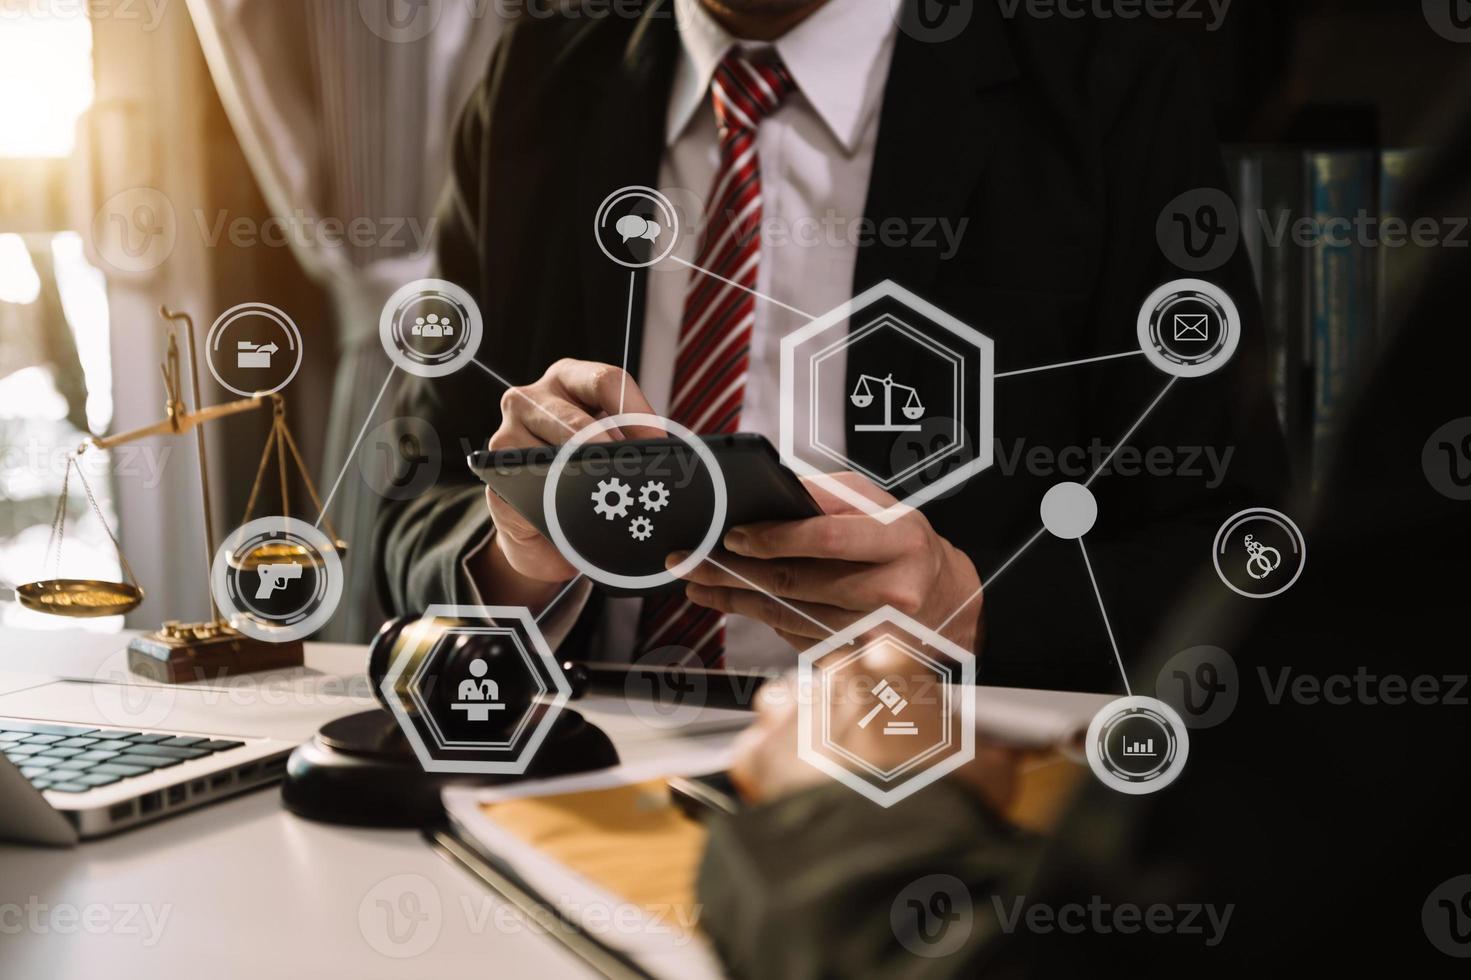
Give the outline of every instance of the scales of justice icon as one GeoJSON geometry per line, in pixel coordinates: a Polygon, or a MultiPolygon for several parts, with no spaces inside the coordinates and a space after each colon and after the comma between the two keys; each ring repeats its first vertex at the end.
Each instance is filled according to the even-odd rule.
{"type": "MultiPolygon", "coordinates": [[[[15,587],[16,600],[27,609],[61,617],[90,618],[125,614],[140,605],[145,596],[120,545],[96,501],[79,462],[88,450],[106,450],[154,436],[181,435],[195,431],[204,523],[204,579],[208,590],[215,547],[207,453],[203,425],[218,419],[270,407],[274,416],[242,521],[249,522],[274,452],[279,477],[283,513],[289,514],[288,459],[298,473],[339,554],[348,549],[323,512],[321,502],[286,421],[285,399],[278,393],[261,394],[207,407],[200,407],[199,375],[192,317],[163,308],[160,312],[170,325],[163,371],[166,399],[164,420],[126,433],[88,439],[69,457],[47,547],[59,572],[71,476],[74,472],[118,555],[124,582],[54,577],[15,587]],[[180,322],[187,341],[193,410],[184,403],[178,338],[180,322]]],[[[301,640],[273,643],[247,636],[223,619],[210,592],[211,620],[201,623],[165,622],[160,629],[134,638],[129,645],[129,669],[158,682],[173,683],[303,665],[301,640]]],[[[287,540],[263,544],[243,556],[227,555],[231,568],[249,572],[267,564],[291,562],[321,571],[324,561],[312,548],[287,540]]]]}
{"type": "Polygon", "coordinates": [[[883,378],[862,373],[849,398],[854,408],[867,409],[875,402],[873,387],[882,385],[884,404],[882,424],[858,424],[853,427],[855,432],[898,433],[922,431],[922,425],[894,421],[894,394],[896,389],[907,394],[900,409],[904,418],[914,423],[923,417],[925,410],[916,388],[895,382],[892,373],[883,378]]]}

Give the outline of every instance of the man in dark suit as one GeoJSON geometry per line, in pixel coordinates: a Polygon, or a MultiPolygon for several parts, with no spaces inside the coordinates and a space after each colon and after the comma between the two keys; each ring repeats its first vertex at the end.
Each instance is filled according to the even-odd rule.
{"type": "MultiPolygon", "coordinates": [[[[1160,254],[1155,220],[1180,193],[1225,185],[1208,109],[1185,55],[1140,23],[1006,17],[994,3],[949,7],[969,15],[960,31],[936,31],[915,4],[872,0],[796,0],[786,3],[651,0],[635,16],[532,18],[511,24],[461,121],[439,247],[443,273],[478,298],[487,328],[478,360],[520,387],[504,392],[473,368],[446,379],[409,381],[399,414],[427,419],[452,450],[564,442],[570,430],[617,411],[657,411],[700,431],[758,430],[774,438],[772,342],[803,323],[790,309],[819,313],[889,280],[993,339],[999,373],[1137,351],[1136,317],[1147,295],[1182,274],[1160,254]],[[725,270],[719,281],[682,267],[629,277],[584,230],[606,195],[623,186],[679,187],[712,187],[694,263],[725,270]],[[777,245],[743,209],[764,207],[766,215],[883,229],[950,228],[952,240],[927,245],[903,234],[845,235],[810,246],[777,245]],[[740,356],[690,364],[680,351],[706,346],[740,356]],[[720,250],[725,221],[748,252],[720,250]],[[701,319],[712,289],[721,313],[701,319]]],[[[1038,502],[1052,485],[1089,476],[1057,469],[1100,443],[1175,469],[1148,478],[1108,472],[1091,486],[1100,507],[1088,552],[1122,658],[1144,645],[1182,582],[1205,561],[1218,523],[1242,507],[1276,502],[1286,471],[1265,377],[1261,321],[1244,252],[1209,275],[1242,309],[1242,345],[1224,370],[1175,384],[1140,357],[996,380],[997,464],[952,495],[885,527],[818,491],[828,516],[727,540],[719,559],[743,577],[702,566],[681,605],[602,600],[582,583],[543,624],[558,640],[626,658],[674,635],[701,662],[742,664],[754,648],[804,644],[886,601],[980,653],[982,682],[1118,690],[1118,667],[1077,546],[1042,534],[1014,564],[1007,561],[1039,532],[1038,502]],[[1217,474],[1198,467],[1205,458],[1229,461],[1217,474]]],[[[547,606],[575,572],[534,529],[455,464],[433,491],[385,510],[379,538],[385,605],[400,612],[448,601],[547,606]]],[[[901,365],[911,356],[894,347],[877,359],[901,365]]]]}

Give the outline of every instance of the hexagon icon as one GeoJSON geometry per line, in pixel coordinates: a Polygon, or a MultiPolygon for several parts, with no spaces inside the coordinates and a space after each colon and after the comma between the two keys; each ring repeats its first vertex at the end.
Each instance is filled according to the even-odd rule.
{"type": "Polygon", "coordinates": [[[881,806],[890,807],[973,759],[975,752],[975,655],[891,607],[882,607],[800,655],[798,663],[798,757],[881,806]],[[895,666],[875,672],[869,654],[880,646],[895,666]]]}
{"type": "Polygon", "coordinates": [[[991,339],[888,279],[781,339],[779,452],[783,463],[800,475],[811,477],[826,489],[886,524],[929,501],[953,490],[991,465],[994,453],[994,345],[991,339]],[[899,501],[895,507],[835,478],[821,467],[825,461],[860,475],[899,501]]]}
{"type": "MultiPolygon", "coordinates": [[[[407,644],[390,665],[380,685],[385,700],[426,772],[520,775],[526,771],[573,691],[529,610],[522,607],[439,605],[430,606],[420,621],[446,620],[442,633],[422,656],[416,646],[407,644]],[[532,694],[519,709],[490,697],[480,704],[467,701],[449,706],[462,714],[448,716],[436,709],[430,693],[439,679],[438,668],[456,644],[467,638],[493,649],[499,643],[507,652],[507,661],[525,667],[523,691],[532,694]],[[465,730],[481,722],[489,725],[483,734],[465,730]],[[413,708],[411,712],[398,691],[402,679],[403,693],[413,708]]],[[[450,684],[479,683],[468,678],[448,678],[450,684]]]]}

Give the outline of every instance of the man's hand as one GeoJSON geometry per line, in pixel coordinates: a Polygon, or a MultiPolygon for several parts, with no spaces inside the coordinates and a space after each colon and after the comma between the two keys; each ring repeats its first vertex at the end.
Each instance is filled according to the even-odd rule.
{"type": "MultiPolygon", "coordinates": [[[[826,697],[833,693],[822,691],[800,692],[792,675],[764,684],[757,697],[757,720],[737,739],[731,777],[744,798],[753,804],[776,799],[832,778],[797,757],[798,697],[826,697]]],[[[881,734],[882,724],[860,729],[857,722],[877,701],[873,698],[830,696],[827,729],[844,749],[880,768],[900,764],[914,749],[902,739],[885,739],[881,734]]],[[[1004,814],[1015,800],[1020,758],[1019,752],[977,739],[975,758],[948,777],[969,788],[997,813],[1004,814]]],[[[866,653],[859,673],[883,678],[888,672],[912,673],[912,665],[891,650],[876,646],[866,653]]],[[[939,699],[929,699],[927,703],[913,703],[905,716],[924,727],[938,723],[939,699]]]]}
{"type": "MultiPolygon", "coordinates": [[[[809,479],[804,482],[826,514],[805,520],[756,524],[730,530],[723,550],[688,574],[687,595],[695,604],[764,621],[800,651],[886,604],[935,629],[960,609],[943,634],[967,650],[979,649],[980,578],[969,558],[938,535],[917,509],[886,526],[809,479]]],[[[885,507],[898,503],[859,475],[845,472],[834,476],[885,507]]],[[[670,555],[667,567],[675,567],[687,554],[670,555]]]]}
{"type": "MultiPolygon", "coordinates": [[[[655,414],[640,388],[622,369],[612,365],[566,359],[554,363],[536,383],[507,389],[501,400],[502,422],[488,443],[491,450],[563,444],[595,420],[623,413],[655,414]]],[[[578,572],[537,529],[487,487],[486,498],[497,533],[494,548],[487,549],[476,572],[485,593],[496,595],[501,602],[534,606],[551,599],[555,589],[547,586],[568,581],[578,572]]],[[[633,427],[600,433],[587,441],[606,442],[629,438],[658,438],[667,434],[657,428],[633,427]]]]}

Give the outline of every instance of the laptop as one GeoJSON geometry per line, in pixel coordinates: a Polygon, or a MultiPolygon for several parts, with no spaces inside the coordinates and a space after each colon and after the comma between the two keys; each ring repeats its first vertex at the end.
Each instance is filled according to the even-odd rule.
{"type": "Polygon", "coordinates": [[[325,720],[364,707],[357,697],[339,697],[330,705],[250,702],[234,690],[95,683],[43,677],[15,691],[0,686],[0,840],[66,845],[124,830],[275,782],[283,776],[289,753],[325,720]]]}

